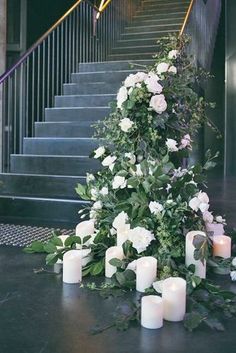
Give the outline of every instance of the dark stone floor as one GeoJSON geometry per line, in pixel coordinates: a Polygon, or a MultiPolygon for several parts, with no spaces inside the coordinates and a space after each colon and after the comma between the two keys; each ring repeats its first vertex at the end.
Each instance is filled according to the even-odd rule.
{"type": "MultiPolygon", "coordinates": [[[[226,332],[220,333],[202,328],[193,333],[186,332],[181,323],[165,323],[163,328],[159,330],[149,330],[139,327],[134,327],[125,332],[117,332],[114,328],[95,336],[91,335],[90,330],[96,324],[105,325],[111,323],[114,311],[119,303],[124,301],[124,298],[103,300],[97,293],[82,288],[78,285],[67,285],[62,283],[61,274],[36,274],[32,271],[42,266],[45,258],[41,255],[25,255],[20,247],[0,245],[0,353],[232,353],[236,352],[236,318],[225,322],[226,332]]],[[[236,226],[235,216],[236,212],[236,189],[234,180],[222,181],[209,181],[209,193],[212,197],[212,208],[227,215],[229,224],[236,226]]],[[[236,283],[231,283],[228,276],[218,276],[218,281],[236,293],[236,283]]]]}

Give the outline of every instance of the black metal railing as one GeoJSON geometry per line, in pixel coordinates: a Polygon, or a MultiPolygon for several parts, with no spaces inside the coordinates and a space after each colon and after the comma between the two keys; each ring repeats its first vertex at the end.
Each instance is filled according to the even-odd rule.
{"type": "Polygon", "coordinates": [[[125,26],[131,19],[142,0],[118,0],[105,2],[104,8],[98,9],[91,1],[79,0],[65,13],[63,17],[54,24],[9,70],[0,77],[0,91],[2,91],[2,149],[1,171],[10,172],[10,154],[22,153],[24,137],[33,137],[35,122],[44,121],[44,113],[45,107],[52,107],[55,95],[61,95],[63,83],[69,82],[71,73],[77,71],[78,62],[94,62],[107,60],[108,55],[125,26]]]}

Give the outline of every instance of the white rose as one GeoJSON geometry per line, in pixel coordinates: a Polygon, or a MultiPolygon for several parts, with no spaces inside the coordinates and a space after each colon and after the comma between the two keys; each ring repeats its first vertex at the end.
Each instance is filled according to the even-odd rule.
{"type": "Polygon", "coordinates": [[[167,103],[165,99],[165,96],[161,94],[162,95],[156,95],[152,96],[152,97],[149,104],[151,108],[159,114],[160,114],[166,110],[167,108],[167,103]]]}
{"type": "Polygon", "coordinates": [[[86,182],[88,183],[95,180],[95,178],[93,174],[91,174],[87,173],[86,176],[86,182]]]}
{"type": "Polygon", "coordinates": [[[145,81],[146,87],[147,85],[147,89],[150,93],[157,94],[155,93],[160,94],[162,92],[163,88],[158,82],[158,76],[156,75],[152,75],[152,76],[147,78],[145,81]]]}
{"type": "Polygon", "coordinates": [[[102,205],[103,206],[101,201],[98,201],[94,203],[92,207],[94,210],[98,210],[102,209],[102,205]]]}
{"type": "Polygon", "coordinates": [[[115,189],[120,189],[118,188],[122,189],[125,188],[127,184],[127,179],[126,181],[125,177],[119,176],[115,176],[112,183],[112,188],[115,189]]]}
{"type": "Polygon", "coordinates": [[[135,164],[136,160],[136,158],[134,154],[130,153],[125,153],[125,157],[128,158],[129,158],[129,163],[131,164],[135,164]]]}
{"type": "Polygon", "coordinates": [[[236,266],[236,257],[234,257],[232,261],[232,264],[235,268],[236,266]]]}
{"type": "Polygon", "coordinates": [[[192,141],[189,134],[186,134],[181,140],[181,145],[180,143],[179,149],[182,149],[187,148],[192,149],[191,144],[192,141]]]}
{"type": "Polygon", "coordinates": [[[114,228],[118,231],[122,232],[127,230],[130,227],[128,223],[127,225],[126,223],[128,220],[128,214],[123,211],[116,216],[112,224],[113,228],[114,228]]]}
{"type": "Polygon", "coordinates": [[[189,202],[189,206],[192,210],[197,211],[198,211],[199,207],[201,202],[200,201],[197,197],[192,198],[189,202]]]}
{"type": "Polygon", "coordinates": [[[232,281],[236,281],[236,271],[232,271],[231,270],[230,275],[232,281]]]}
{"type": "Polygon", "coordinates": [[[91,199],[94,201],[96,200],[99,194],[98,190],[96,188],[92,188],[90,191],[91,195],[91,199]]]}
{"type": "Polygon", "coordinates": [[[209,203],[209,199],[208,195],[204,192],[200,191],[196,196],[197,196],[201,203],[209,203]]]}
{"type": "Polygon", "coordinates": [[[110,233],[112,236],[116,234],[117,233],[115,229],[113,228],[111,228],[110,231],[110,233]]]}
{"type": "Polygon", "coordinates": [[[200,203],[199,208],[203,214],[205,212],[209,209],[209,204],[207,203],[202,203],[204,202],[200,203]]]}
{"type": "Polygon", "coordinates": [[[130,262],[126,268],[126,270],[131,270],[136,273],[137,261],[138,260],[132,260],[134,261],[130,262]]]}
{"type": "Polygon", "coordinates": [[[112,156],[111,155],[107,156],[102,162],[102,165],[106,167],[108,167],[114,163],[117,158],[116,156],[112,156]]]}
{"type": "Polygon", "coordinates": [[[107,187],[103,187],[100,191],[100,193],[103,197],[104,196],[108,195],[108,188],[107,187]]]}
{"type": "Polygon", "coordinates": [[[168,54],[168,58],[171,59],[176,59],[178,54],[178,51],[176,50],[171,50],[168,54]]]}
{"type": "Polygon", "coordinates": [[[177,142],[176,140],[172,139],[167,139],[166,141],[166,145],[167,147],[169,152],[173,152],[178,151],[177,142]]]}
{"type": "Polygon", "coordinates": [[[162,210],[163,212],[163,207],[160,203],[155,201],[151,201],[149,204],[149,206],[150,212],[154,214],[154,215],[158,215],[162,210]]]}
{"type": "Polygon", "coordinates": [[[138,72],[135,74],[131,74],[125,79],[124,84],[125,87],[135,87],[136,84],[141,82],[145,80],[146,79],[148,75],[146,73],[142,72],[138,72]]]}
{"type": "Polygon", "coordinates": [[[219,223],[226,224],[226,220],[221,216],[216,216],[215,219],[217,223],[219,223]]]}
{"type": "Polygon", "coordinates": [[[117,107],[121,109],[122,105],[127,99],[128,97],[128,93],[126,87],[122,86],[119,90],[117,96],[117,107]]]}
{"type": "Polygon", "coordinates": [[[160,281],[155,281],[152,285],[156,292],[158,293],[162,293],[163,287],[163,283],[164,281],[162,280],[158,280],[160,281]]]}
{"type": "Polygon", "coordinates": [[[83,243],[83,238],[87,236],[93,236],[95,232],[95,229],[94,220],[87,220],[89,221],[84,221],[79,223],[76,227],[76,236],[79,236],[83,243]]]}
{"type": "Polygon", "coordinates": [[[141,165],[140,164],[136,164],[135,166],[136,168],[135,175],[138,176],[143,176],[143,173],[141,169],[141,165]]]}
{"type": "Polygon", "coordinates": [[[128,233],[128,239],[132,242],[132,246],[136,249],[138,253],[140,253],[146,250],[149,245],[150,245],[151,241],[155,239],[154,235],[149,231],[146,229],[142,227],[137,227],[133,229],[131,229],[128,233]]]}
{"type": "Polygon", "coordinates": [[[105,148],[106,147],[102,146],[98,148],[94,151],[94,158],[96,159],[101,157],[105,152],[105,148]]]}
{"type": "Polygon", "coordinates": [[[204,222],[213,223],[213,216],[211,212],[207,211],[203,212],[203,218],[204,222]]]}
{"type": "Polygon", "coordinates": [[[156,70],[158,74],[161,74],[167,72],[169,67],[169,64],[167,63],[161,62],[163,63],[158,64],[156,70]]]}
{"type": "Polygon", "coordinates": [[[97,215],[97,211],[93,209],[91,209],[89,214],[90,220],[94,221],[95,222],[97,215]]]}
{"type": "Polygon", "coordinates": [[[132,126],[135,123],[133,122],[128,118],[124,118],[120,121],[119,125],[122,131],[127,132],[128,132],[128,131],[132,126]]]}
{"type": "Polygon", "coordinates": [[[170,66],[170,69],[169,67],[168,72],[170,72],[174,74],[177,74],[177,68],[174,66],[170,66]]]}

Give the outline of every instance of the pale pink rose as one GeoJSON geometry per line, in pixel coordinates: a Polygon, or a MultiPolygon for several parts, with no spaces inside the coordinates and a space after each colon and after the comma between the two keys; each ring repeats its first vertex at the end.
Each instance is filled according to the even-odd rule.
{"type": "Polygon", "coordinates": [[[152,96],[151,101],[150,99],[150,104],[149,104],[151,108],[159,114],[162,114],[167,108],[167,103],[163,94],[159,94],[161,95],[156,95],[152,96]]]}

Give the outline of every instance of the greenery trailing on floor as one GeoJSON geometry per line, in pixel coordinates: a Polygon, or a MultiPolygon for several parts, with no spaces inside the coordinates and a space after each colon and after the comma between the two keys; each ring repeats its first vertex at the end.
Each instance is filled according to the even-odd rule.
{"type": "MultiPolygon", "coordinates": [[[[84,208],[80,213],[82,218],[91,219],[80,223],[75,235],[67,238],[64,242],[55,235],[46,243],[35,242],[24,250],[30,253],[37,252],[47,252],[46,263],[52,264],[62,259],[65,252],[71,249],[91,249],[89,261],[83,269],[83,275],[104,275],[105,253],[108,248],[117,244],[117,239],[122,237],[124,260],[112,259],[109,263],[118,268],[109,285],[98,286],[90,284],[90,289],[98,291],[105,298],[111,296],[119,296],[134,289],[136,260],[144,256],[154,256],[158,262],[157,280],[160,281],[171,276],[180,276],[187,280],[188,303],[184,326],[191,331],[204,324],[219,331],[224,329],[222,319],[230,317],[236,313],[235,294],[222,289],[208,279],[202,279],[195,275],[195,266],[185,267],[185,236],[189,230],[205,231],[207,238],[199,234],[194,237],[193,244],[195,248],[194,258],[203,262],[207,260],[211,269],[219,273],[234,271],[236,267],[231,263],[232,259],[213,258],[211,236],[206,230],[206,223],[211,224],[224,223],[224,219],[218,215],[214,216],[210,210],[209,196],[203,190],[206,186],[206,172],[215,165],[215,159],[218,154],[212,156],[210,151],[206,152],[204,165],[197,163],[192,165],[188,163],[194,140],[199,128],[204,124],[210,125],[220,138],[220,133],[206,114],[206,108],[214,108],[214,103],[208,102],[199,94],[199,89],[211,76],[195,66],[193,58],[185,53],[190,38],[170,36],[157,41],[159,52],[155,57],[154,65],[127,77],[119,91],[111,114],[102,122],[97,125],[97,137],[102,138],[100,147],[94,151],[93,157],[101,161],[102,169],[94,175],[87,174],[87,185],[77,184],[76,191],[82,199],[91,201],[91,206],[84,208]]],[[[117,319],[116,327],[127,328],[130,322],[138,321],[140,309],[139,303],[132,303],[130,315],[124,315],[117,319]]],[[[151,293],[160,294],[161,290],[157,284],[147,290],[147,294],[151,293]]]]}

